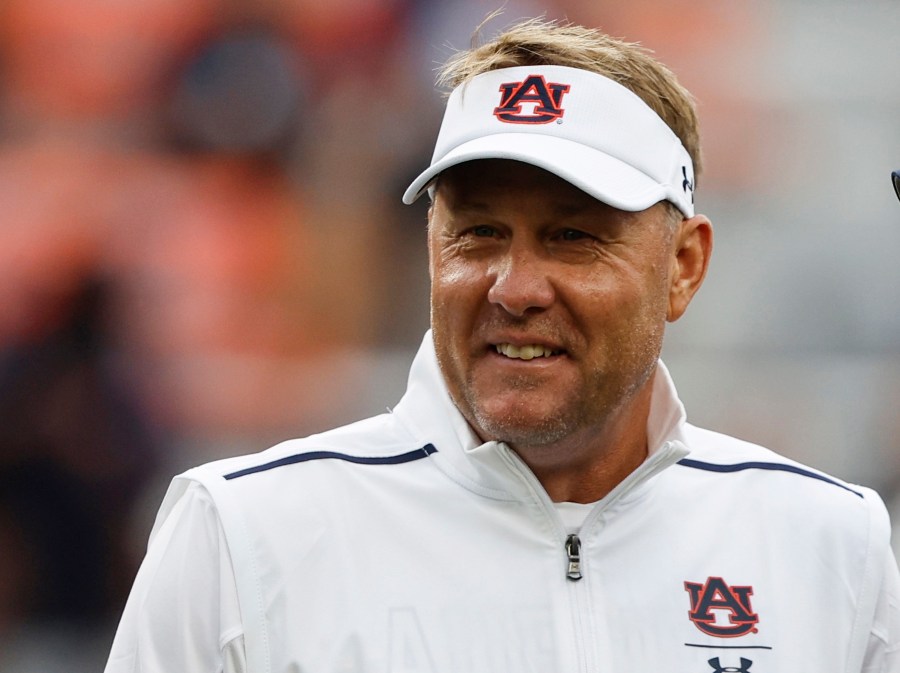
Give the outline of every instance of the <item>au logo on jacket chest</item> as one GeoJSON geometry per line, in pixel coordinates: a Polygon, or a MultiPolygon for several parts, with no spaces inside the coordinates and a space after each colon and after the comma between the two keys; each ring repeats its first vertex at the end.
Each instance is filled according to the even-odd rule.
{"type": "Polygon", "coordinates": [[[756,625],[759,621],[759,617],[752,609],[750,597],[753,593],[753,586],[730,586],[720,577],[709,577],[703,584],[691,582],[684,582],[685,590],[689,593],[691,608],[689,612],[690,619],[702,632],[717,637],[730,638],[758,632],[756,625]]]}
{"type": "Polygon", "coordinates": [[[558,83],[547,83],[543,75],[531,75],[521,82],[512,82],[500,84],[501,104],[492,111],[499,120],[508,123],[531,124],[545,124],[561,118],[565,112],[561,105],[563,96],[570,90],[570,85],[558,83]],[[533,104],[532,114],[523,114],[523,104],[533,104]]]}

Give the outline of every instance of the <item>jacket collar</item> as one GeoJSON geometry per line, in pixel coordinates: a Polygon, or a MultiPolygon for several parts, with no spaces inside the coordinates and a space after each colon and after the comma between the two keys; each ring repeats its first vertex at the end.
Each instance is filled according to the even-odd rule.
{"type": "MultiPolygon", "coordinates": [[[[413,435],[420,445],[433,444],[438,450],[434,460],[469,487],[486,495],[506,499],[520,490],[516,479],[510,480],[510,460],[502,455],[507,447],[498,441],[482,443],[452,401],[437,361],[431,331],[426,333],[413,362],[409,375],[407,391],[394,410],[394,415],[413,435]]],[[[660,360],[654,378],[648,426],[649,456],[644,465],[654,464],[654,473],[660,471],[659,458],[667,465],[675,462],[688,453],[684,443],[683,427],[686,421],[686,415],[667,368],[660,360]],[[664,449],[668,456],[656,456],[664,449]]]]}

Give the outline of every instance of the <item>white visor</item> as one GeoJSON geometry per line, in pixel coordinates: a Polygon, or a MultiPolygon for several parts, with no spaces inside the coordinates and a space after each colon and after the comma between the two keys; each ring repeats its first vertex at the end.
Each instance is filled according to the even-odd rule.
{"type": "Polygon", "coordinates": [[[633,92],[604,76],[581,69],[561,66],[521,66],[484,72],[456,88],[449,98],[430,167],[417,177],[403,195],[403,203],[410,204],[420,197],[441,172],[452,166],[475,159],[507,159],[529,163],[557,175],[601,201],[624,211],[641,211],[664,199],[670,201],[687,217],[693,216],[693,166],[690,156],[665,122],[633,92]]]}

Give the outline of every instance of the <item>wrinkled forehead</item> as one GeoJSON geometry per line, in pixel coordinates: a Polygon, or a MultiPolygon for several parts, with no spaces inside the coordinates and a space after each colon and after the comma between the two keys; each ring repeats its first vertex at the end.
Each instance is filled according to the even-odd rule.
{"type": "Polygon", "coordinates": [[[526,194],[534,198],[568,202],[585,205],[606,205],[587,192],[547,170],[526,162],[507,159],[477,159],[452,166],[441,173],[433,182],[432,198],[442,198],[446,201],[458,201],[462,199],[489,199],[501,194],[526,194]]]}
{"type": "Polygon", "coordinates": [[[524,162],[501,159],[482,159],[459,164],[444,171],[435,184],[432,211],[439,210],[443,216],[488,216],[513,213],[535,215],[539,213],[551,220],[558,219],[562,221],[582,215],[607,220],[611,218],[625,224],[660,220],[673,221],[681,219],[682,214],[663,200],[642,211],[626,211],[607,204],[550,172],[524,162]]]}

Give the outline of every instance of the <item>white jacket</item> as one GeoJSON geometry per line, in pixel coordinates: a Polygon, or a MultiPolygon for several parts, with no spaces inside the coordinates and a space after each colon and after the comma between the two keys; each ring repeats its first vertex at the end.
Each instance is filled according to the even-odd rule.
{"type": "Polygon", "coordinates": [[[429,334],[413,364],[407,393],[392,412],[322,434],[284,443],[265,452],[208,464],[175,478],[165,498],[113,646],[106,672],[214,673],[221,671],[292,673],[676,673],[804,673],[900,671],[897,565],[889,548],[889,521],[881,499],[871,490],[841,482],[748,443],[690,426],[663,364],[656,375],[648,429],[651,451],[645,463],[589,511],[579,529],[569,531],[534,475],[504,443],[478,441],[447,395],[429,334]]]}

